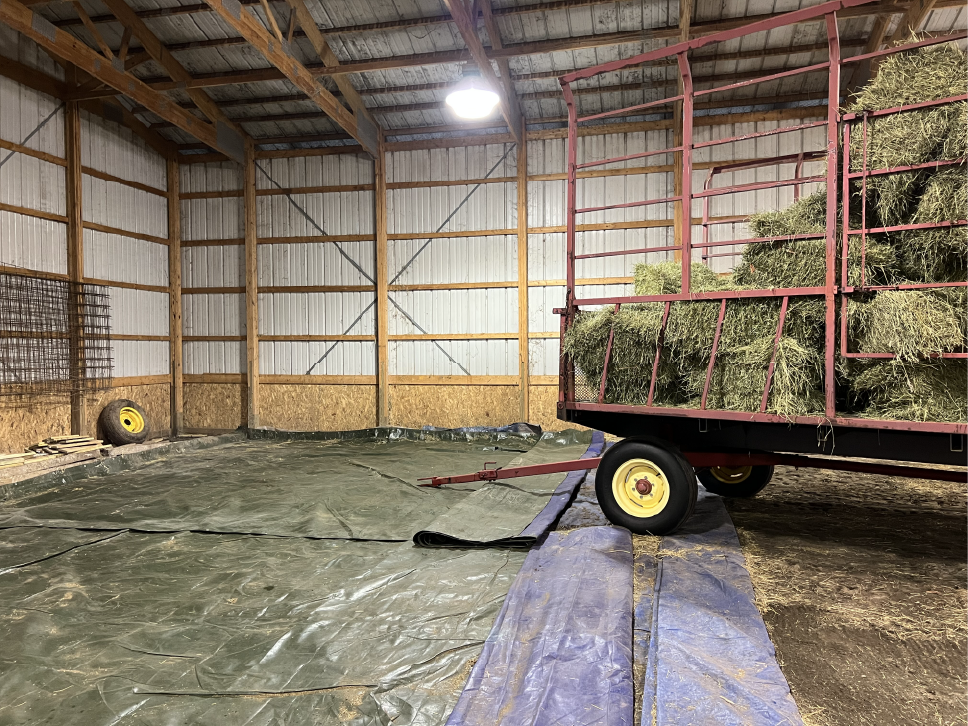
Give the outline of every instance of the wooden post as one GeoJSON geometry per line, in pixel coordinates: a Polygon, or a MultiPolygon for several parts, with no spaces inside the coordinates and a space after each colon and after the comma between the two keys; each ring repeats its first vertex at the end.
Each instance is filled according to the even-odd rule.
{"type": "Polygon", "coordinates": [[[168,238],[170,322],[169,330],[171,373],[171,435],[176,436],[183,432],[183,365],[181,279],[180,214],[179,185],[179,166],[176,159],[168,159],[167,164],[168,238]]]}
{"type": "Polygon", "coordinates": [[[519,421],[528,422],[530,415],[529,324],[528,255],[527,176],[527,164],[526,123],[522,117],[522,127],[517,152],[517,254],[518,270],[517,274],[518,290],[518,318],[520,390],[519,401],[519,421]]]}
{"type": "Polygon", "coordinates": [[[81,338],[83,331],[83,322],[76,307],[79,300],[74,298],[74,293],[80,294],[79,288],[84,276],[83,249],[82,192],[82,178],[80,112],[77,102],[70,101],[66,103],[65,120],[65,141],[66,163],[65,172],[67,204],[67,248],[68,280],[72,287],[70,305],[70,372],[72,387],[70,406],[71,410],[71,433],[83,435],[87,434],[87,420],[86,401],[82,379],[85,375],[83,342],[81,338]]]}
{"type": "Polygon", "coordinates": [[[381,136],[379,150],[374,163],[375,188],[376,262],[376,301],[377,351],[377,426],[390,426],[388,391],[388,279],[387,260],[388,248],[387,217],[387,187],[384,142],[381,136]]]}
{"type": "Polygon", "coordinates": [[[245,281],[247,392],[247,428],[252,429],[260,427],[259,366],[258,307],[258,265],[256,215],[255,149],[252,140],[248,139],[245,144],[245,158],[243,170],[244,232],[245,264],[245,281]]]}

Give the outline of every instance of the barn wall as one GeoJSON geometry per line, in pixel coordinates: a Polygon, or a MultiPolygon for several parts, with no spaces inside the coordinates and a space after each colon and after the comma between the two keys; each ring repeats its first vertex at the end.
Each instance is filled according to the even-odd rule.
{"type": "MultiPolygon", "coordinates": [[[[167,229],[165,161],[127,130],[115,124],[82,113],[81,128],[83,179],[82,207],[85,281],[108,285],[112,312],[112,333],[121,337],[150,336],[156,340],[113,339],[114,387],[88,401],[88,416],[92,424],[104,403],[124,395],[147,405],[152,433],[167,433],[170,427],[167,378],[169,374],[167,247],[163,244],[167,229]],[[157,190],[156,194],[122,183],[127,180],[157,190]],[[109,181],[95,175],[100,171],[123,180],[109,181]]],[[[0,147],[0,266],[6,271],[64,278],[67,274],[65,142],[65,111],[62,101],[0,76],[0,140],[38,152],[37,154],[0,147]]],[[[33,404],[4,402],[0,396],[0,451],[16,452],[44,437],[70,432],[70,406],[66,397],[33,404]]],[[[4,29],[0,44],[4,55],[58,78],[64,75],[43,53],[14,33],[4,29]]]]}
{"type": "MultiPolygon", "coordinates": [[[[464,147],[387,152],[389,420],[395,426],[503,425],[519,419],[518,319],[517,148],[511,142],[464,147]]],[[[372,161],[345,154],[257,160],[257,210],[261,416],[263,426],[284,429],[345,429],[376,425],[375,266],[372,161]]],[[[185,319],[186,424],[201,429],[230,429],[245,422],[245,331],[241,171],[237,164],[186,165],[182,173],[183,274],[185,319]]],[[[556,417],[559,320],[552,310],[564,301],[566,140],[546,137],[528,142],[528,348],[531,379],[529,421],[554,429],[564,425],[556,417]]],[[[673,244],[672,204],[585,214],[577,239],[578,253],[663,247],[673,244]]],[[[603,166],[578,180],[578,206],[590,207],[672,196],[672,157],[668,154],[603,166]]],[[[824,148],[823,129],[810,129],[783,136],[754,139],[695,152],[694,192],[702,189],[710,163],[824,148]]],[[[634,264],[674,259],[671,250],[580,261],[576,270],[583,297],[630,294],[634,264]]],[[[672,145],[671,129],[580,137],[579,159],[587,161],[636,153],[672,145]]],[[[711,203],[711,216],[746,215],[754,209],[781,208],[793,202],[792,187],[746,193],[711,203]]],[[[768,122],[696,127],[696,141],[763,131],[799,121],[768,122]]],[[[715,186],[773,179],[792,170],[773,167],[717,176],[715,186]]],[[[718,226],[715,235],[747,236],[744,223],[718,226]]],[[[727,272],[739,259],[739,255],[713,259],[713,269],[727,272]]],[[[695,202],[694,219],[702,214],[701,203],[695,202]]]]}

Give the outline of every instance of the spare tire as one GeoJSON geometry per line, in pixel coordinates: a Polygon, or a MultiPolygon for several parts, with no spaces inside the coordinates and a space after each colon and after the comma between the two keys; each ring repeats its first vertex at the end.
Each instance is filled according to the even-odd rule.
{"type": "Polygon", "coordinates": [[[149,430],[147,414],[137,403],[127,399],[120,399],[110,403],[103,408],[99,416],[99,421],[104,437],[108,442],[117,446],[142,443],[146,440],[149,430]]]}

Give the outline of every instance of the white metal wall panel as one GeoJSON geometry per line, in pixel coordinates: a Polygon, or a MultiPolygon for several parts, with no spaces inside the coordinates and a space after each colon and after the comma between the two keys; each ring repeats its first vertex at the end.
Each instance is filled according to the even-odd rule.
{"type": "Polygon", "coordinates": [[[443,232],[512,229],[517,225],[517,213],[516,183],[487,183],[477,187],[469,185],[396,189],[387,191],[388,234],[415,234],[435,232],[439,229],[443,232]]]}
{"type": "Polygon", "coordinates": [[[208,192],[241,190],[243,173],[240,165],[233,162],[220,162],[204,164],[186,164],[180,166],[180,193],[208,192]]]}
{"type": "MultiPolygon", "coordinates": [[[[226,336],[245,335],[245,294],[223,293],[182,295],[184,336],[226,336]]],[[[206,345],[212,341],[205,341],[206,345]]]]}
{"type": "Polygon", "coordinates": [[[168,375],[170,368],[170,350],[169,343],[164,341],[120,341],[116,340],[112,342],[113,354],[113,374],[115,378],[134,376],[161,375],[168,375]]]}
{"type": "Polygon", "coordinates": [[[517,276],[517,236],[503,235],[485,237],[391,240],[388,244],[388,260],[389,278],[399,284],[464,283],[515,281],[517,276]]]}
{"type": "Polygon", "coordinates": [[[142,183],[161,190],[167,190],[167,174],[166,161],[128,128],[82,111],[81,118],[81,155],[82,165],[131,181],[142,183]]]}
{"type": "MultiPolygon", "coordinates": [[[[406,311],[423,328],[429,333],[515,333],[517,329],[517,288],[490,288],[488,289],[396,291],[390,293],[392,299],[406,311]]],[[[420,333],[407,318],[391,304],[388,322],[389,334],[415,334],[420,333]]]]}
{"type": "Polygon", "coordinates": [[[169,332],[169,305],[167,293],[115,287],[109,287],[112,324],[112,333],[120,335],[138,335],[167,336],[169,332]]]}
{"type": "Polygon", "coordinates": [[[451,181],[484,178],[493,168],[492,177],[514,177],[516,173],[516,148],[511,144],[487,144],[489,145],[444,149],[433,149],[393,152],[387,155],[387,178],[389,183],[436,181],[451,181]]]}
{"type": "Polygon", "coordinates": [[[375,367],[376,356],[375,343],[350,341],[335,342],[291,341],[260,341],[260,373],[274,375],[376,375],[375,367]]]}
{"type": "MultiPolygon", "coordinates": [[[[0,149],[0,202],[30,209],[62,215],[66,215],[66,200],[65,171],[63,167],[40,159],[4,149],[0,149]]],[[[0,107],[0,115],[4,111],[0,107]]]]}
{"type": "Polygon", "coordinates": [[[167,215],[167,199],[120,183],[108,181],[85,174],[82,178],[83,196],[83,216],[84,220],[132,232],[160,237],[168,237],[167,215]]]}
{"type": "Polygon", "coordinates": [[[372,285],[371,281],[375,276],[375,263],[374,242],[321,242],[277,243],[258,246],[259,286],[372,285]]]}
{"type": "Polygon", "coordinates": [[[388,345],[390,375],[518,375],[518,340],[506,340],[419,341],[390,341],[388,345]]]}
{"type": "Polygon", "coordinates": [[[244,245],[239,245],[217,245],[182,248],[182,288],[229,287],[245,287],[244,245]]]}
{"type": "Polygon", "coordinates": [[[272,237],[334,235],[374,235],[374,196],[372,190],[323,193],[259,196],[257,200],[257,233],[260,238],[272,237]]]}
{"type": "Polygon", "coordinates": [[[240,374],[246,371],[245,356],[246,345],[244,341],[186,341],[183,348],[183,359],[184,373],[190,375],[210,373],[217,374],[240,374]]]}
{"type": "MultiPolygon", "coordinates": [[[[0,138],[64,158],[64,111],[60,100],[34,90],[5,77],[0,77],[0,138]],[[30,136],[52,114],[52,118],[34,135],[30,136]]],[[[13,31],[3,25],[4,35],[0,35],[0,55],[17,58],[17,52],[9,53],[10,47],[5,36],[13,31]]],[[[12,152],[1,150],[0,160],[12,152]]],[[[29,41],[25,41],[38,50],[36,45],[29,41]]],[[[50,59],[41,53],[50,65],[50,59]]],[[[17,39],[22,39],[18,34],[14,33],[17,39]]]]}
{"type": "Polygon", "coordinates": [[[66,224],[0,210],[0,264],[59,274],[67,274],[67,257],[66,224]]]}
{"type": "MultiPolygon", "coordinates": [[[[373,310],[374,293],[263,293],[259,295],[259,335],[343,335],[347,327],[367,309],[373,310]]],[[[374,335],[374,315],[368,314],[363,316],[349,334],[358,335],[374,335]]]]}
{"type": "Polygon", "coordinates": [[[90,278],[159,286],[167,286],[169,278],[168,261],[168,248],[157,243],[89,229],[85,229],[83,233],[84,243],[84,276],[90,278]]]}
{"type": "Polygon", "coordinates": [[[372,184],[374,179],[373,174],[373,162],[369,157],[362,155],[341,154],[337,155],[314,157],[301,157],[286,159],[258,160],[257,165],[262,171],[256,171],[256,189],[266,189],[361,184],[372,184]]]}
{"type": "Polygon", "coordinates": [[[182,241],[237,239],[244,238],[243,203],[242,197],[231,197],[227,198],[199,199],[182,200],[181,205],[182,241]]]}

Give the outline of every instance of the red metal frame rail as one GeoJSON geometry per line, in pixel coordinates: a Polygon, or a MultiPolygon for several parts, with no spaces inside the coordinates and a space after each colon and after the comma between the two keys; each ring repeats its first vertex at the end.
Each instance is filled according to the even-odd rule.
{"type": "MultiPolygon", "coordinates": [[[[965,483],[968,478],[967,471],[880,464],[854,460],[803,456],[798,455],[748,452],[743,453],[683,452],[683,456],[697,469],[716,466],[735,467],[762,465],[775,465],[866,473],[878,475],[965,483]]],[[[603,458],[599,457],[544,464],[498,469],[484,469],[470,474],[427,478],[418,480],[429,482],[419,486],[435,488],[450,484],[500,480],[539,475],[597,469],[603,458]]]]}
{"type": "MultiPolygon", "coordinates": [[[[856,230],[845,225],[838,241],[838,201],[842,191],[849,216],[849,184],[858,182],[865,188],[868,177],[914,170],[910,168],[868,169],[866,151],[868,119],[967,99],[967,95],[865,114],[840,114],[841,71],[845,65],[967,37],[964,31],[847,58],[841,58],[837,12],[875,0],[835,0],[820,5],[564,75],[559,80],[568,110],[566,299],[564,308],[554,310],[561,315],[560,333],[563,338],[581,308],[651,302],[666,302],[646,405],[621,405],[604,403],[611,344],[607,350],[601,380],[589,382],[597,394],[593,400],[576,400],[575,369],[564,355],[559,366],[559,410],[581,410],[633,414],[655,414],[695,418],[823,425],[961,434],[968,432],[968,424],[877,420],[838,415],[834,356],[892,358],[892,353],[850,351],[847,318],[848,297],[856,293],[887,289],[926,289],[950,286],[966,286],[966,282],[870,287],[863,271],[868,234],[967,225],[968,220],[867,229],[866,200],[862,202],[862,227],[856,230]],[[826,120],[698,142],[693,139],[693,110],[695,97],[817,72],[828,74],[826,120]],[[781,299],[781,312],[761,403],[757,412],[708,410],[706,403],[728,300],[773,297],[781,299]],[[810,20],[825,23],[829,59],[806,67],[774,72],[754,79],[698,91],[694,89],[688,53],[701,47],[810,20]],[[737,248],[749,244],[797,238],[825,239],[826,272],[823,286],[777,289],[693,292],[690,277],[693,250],[699,250],[702,262],[738,254],[737,248]],[[766,413],[778,343],[783,331],[785,312],[791,299],[804,296],[823,297],[825,304],[824,415],[789,417],[766,413]],[[767,239],[710,240],[710,226],[746,221],[744,217],[712,218],[709,209],[710,200],[724,195],[793,186],[796,197],[802,184],[825,182],[827,198],[826,225],[823,234],[767,239]],[[721,300],[701,403],[698,409],[653,406],[659,360],[671,301],[721,300]],[[575,261],[593,258],[673,251],[681,262],[681,293],[661,295],[577,298],[575,261]],[[672,147],[578,163],[578,124],[672,104],[681,104],[681,141],[672,147]],[[681,240],[676,243],[659,247],[576,254],[577,216],[586,213],[679,203],[681,240]],[[616,204],[577,208],[578,170],[669,153],[681,162],[680,193],[616,204]],[[605,73],[670,60],[677,66],[682,91],[677,95],[579,119],[571,84],[605,73]],[[720,165],[710,169],[702,192],[692,191],[693,154],[695,150],[822,127],[826,129],[824,149],[720,165]],[[717,174],[795,163],[794,177],[713,188],[712,183],[717,174]],[[860,240],[862,264],[860,286],[850,286],[847,266],[849,241],[860,240]],[[860,125],[864,148],[862,169],[851,172],[849,164],[852,125],[860,125]],[[702,200],[702,242],[693,243],[692,200],[702,200]],[[825,174],[802,177],[804,163],[826,161],[825,174]],[[843,189],[838,188],[838,143],[844,141],[843,189]],[[839,270],[837,252],[844,256],[839,270]],[[710,252],[728,246],[729,252],[710,252]]],[[[961,159],[920,165],[916,168],[931,168],[966,162],[961,159]]],[[[944,358],[967,358],[968,352],[938,354],[944,358]]]]}

